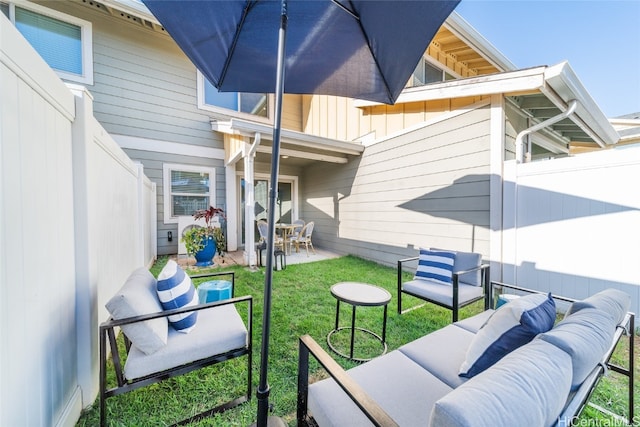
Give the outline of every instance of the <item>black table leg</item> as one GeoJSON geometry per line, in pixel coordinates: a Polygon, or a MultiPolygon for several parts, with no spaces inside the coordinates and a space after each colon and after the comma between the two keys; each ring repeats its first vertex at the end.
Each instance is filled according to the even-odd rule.
{"type": "Polygon", "coordinates": [[[351,335],[350,354],[350,358],[353,359],[354,343],[355,322],[356,314],[356,307],[357,306],[353,305],[352,312],[352,316],[351,335]]]}

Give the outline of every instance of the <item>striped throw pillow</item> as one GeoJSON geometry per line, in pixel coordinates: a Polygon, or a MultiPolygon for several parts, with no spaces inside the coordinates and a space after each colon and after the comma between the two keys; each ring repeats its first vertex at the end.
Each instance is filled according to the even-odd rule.
{"type": "Polygon", "coordinates": [[[422,248],[420,250],[418,265],[414,279],[430,280],[439,282],[445,284],[452,284],[453,271],[453,267],[455,259],[455,252],[441,251],[434,251],[422,248]]]}
{"type": "MultiPolygon", "coordinates": [[[[157,291],[159,299],[164,310],[168,310],[197,305],[199,302],[197,293],[193,284],[189,276],[179,267],[175,261],[169,260],[158,276],[157,285],[157,291]]],[[[173,315],[168,317],[169,324],[178,332],[187,333],[191,331],[196,323],[198,312],[191,312],[177,315],[173,315]]]]}

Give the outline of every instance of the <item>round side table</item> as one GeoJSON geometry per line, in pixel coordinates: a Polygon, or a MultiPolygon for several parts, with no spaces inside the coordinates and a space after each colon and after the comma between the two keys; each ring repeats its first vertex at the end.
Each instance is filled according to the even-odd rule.
{"type": "Polygon", "coordinates": [[[365,283],[351,282],[341,282],[332,286],[330,291],[333,297],[337,299],[336,308],[336,314],[335,327],[327,336],[327,342],[332,351],[341,356],[353,361],[364,362],[372,359],[355,358],[353,354],[354,352],[354,334],[356,329],[371,335],[381,342],[383,349],[381,354],[385,354],[387,350],[386,337],[387,311],[387,306],[391,299],[391,294],[386,290],[377,286],[365,283]],[[384,306],[382,334],[381,336],[369,330],[355,326],[356,310],[358,306],[384,306]],[[336,349],[331,340],[332,335],[339,331],[347,328],[351,328],[351,337],[349,354],[348,355],[336,349]],[[346,303],[352,306],[351,327],[339,327],[340,302],[346,303]]]}

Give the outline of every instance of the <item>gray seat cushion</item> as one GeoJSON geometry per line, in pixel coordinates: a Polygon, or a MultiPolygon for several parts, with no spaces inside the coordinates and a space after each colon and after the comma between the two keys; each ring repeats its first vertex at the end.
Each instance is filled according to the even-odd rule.
{"type": "MultiPolygon", "coordinates": [[[[118,291],[105,305],[112,317],[117,320],[146,314],[161,313],[163,309],[158,298],[156,288],[156,280],[146,268],[141,267],[131,273],[124,285],[118,291]]],[[[165,346],[167,342],[168,332],[168,320],[163,317],[142,322],[122,326],[123,331],[129,339],[138,349],[147,354],[153,354],[165,346]]]]}
{"type": "Polygon", "coordinates": [[[453,324],[454,325],[475,334],[477,333],[488,320],[491,316],[495,310],[490,309],[482,312],[478,314],[462,320],[458,321],[453,324]]]}
{"type": "Polygon", "coordinates": [[[449,386],[455,388],[464,383],[468,379],[458,376],[460,367],[465,358],[466,352],[475,335],[464,329],[451,324],[425,336],[400,347],[399,351],[449,386]]]}
{"type": "MultiPolygon", "coordinates": [[[[412,426],[427,425],[434,402],[453,390],[398,351],[394,351],[347,371],[350,375],[400,426],[412,426]]],[[[319,426],[353,427],[364,426],[371,426],[372,424],[353,402],[332,379],[325,379],[309,386],[308,408],[319,426]]]]}
{"type": "Polygon", "coordinates": [[[541,340],[534,341],[510,353],[489,369],[471,379],[442,398],[435,405],[430,422],[431,427],[455,427],[538,426],[546,427],[554,424],[564,405],[568,396],[571,382],[571,359],[568,354],[553,345],[541,340]]]}
{"type": "MultiPolygon", "coordinates": [[[[403,284],[402,289],[420,296],[429,300],[436,301],[449,307],[453,307],[453,286],[428,280],[412,280],[403,284]]],[[[459,283],[459,302],[461,304],[474,299],[483,295],[483,288],[481,287],[459,283]]]]}
{"type": "Polygon", "coordinates": [[[232,350],[244,347],[247,342],[247,329],[233,304],[209,309],[200,310],[197,324],[189,334],[180,333],[169,327],[167,343],[163,348],[150,355],[146,355],[134,345],[131,349],[125,364],[125,377],[131,380],[168,369],[232,350]]]}

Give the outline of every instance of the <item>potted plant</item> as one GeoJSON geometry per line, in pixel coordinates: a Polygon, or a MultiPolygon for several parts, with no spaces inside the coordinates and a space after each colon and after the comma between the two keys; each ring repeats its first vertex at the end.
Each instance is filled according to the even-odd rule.
{"type": "Polygon", "coordinates": [[[212,260],[215,255],[217,248],[220,252],[224,248],[225,244],[224,234],[220,228],[214,228],[211,223],[212,219],[216,216],[220,216],[225,217],[222,209],[211,206],[207,209],[197,210],[193,215],[194,220],[204,219],[205,223],[204,227],[197,226],[186,231],[182,237],[182,241],[185,245],[188,254],[196,258],[196,266],[208,266],[213,264],[212,260]]]}

